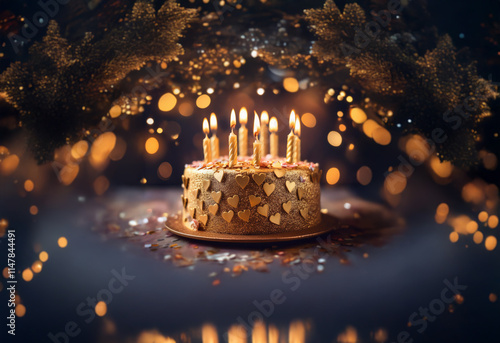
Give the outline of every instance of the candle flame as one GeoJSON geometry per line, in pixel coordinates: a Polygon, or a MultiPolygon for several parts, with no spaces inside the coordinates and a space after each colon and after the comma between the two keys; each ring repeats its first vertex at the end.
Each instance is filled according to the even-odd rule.
{"type": "Polygon", "coordinates": [[[235,111],[236,110],[232,109],[230,119],[230,126],[232,130],[236,125],[236,116],[235,111]]]}
{"type": "Polygon", "coordinates": [[[295,123],[295,117],[296,115],[294,110],[292,110],[290,116],[289,123],[289,127],[292,131],[294,129],[295,123]]]}
{"type": "Polygon", "coordinates": [[[273,132],[277,132],[278,130],[278,122],[276,117],[272,117],[270,120],[270,131],[273,132]]]}
{"type": "Polygon", "coordinates": [[[255,117],[254,120],[254,125],[253,132],[256,139],[258,139],[258,138],[260,131],[260,124],[259,117],[255,111],[254,112],[255,117]]]}
{"type": "Polygon", "coordinates": [[[301,133],[300,117],[299,119],[298,115],[295,122],[295,126],[294,131],[296,135],[300,137],[301,133]]]}
{"type": "Polygon", "coordinates": [[[204,118],[203,123],[203,131],[207,136],[209,132],[209,126],[207,118],[204,118]]]}
{"type": "Polygon", "coordinates": [[[239,115],[239,120],[240,124],[245,125],[247,124],[248,118],[248,113],[246,108],[244,107],[243,106],[240,110],[239,115]]]}
{"type": "Polygon", "coordinates": [[[261,116],[261,122],[264,124],[268,124],[269,122],[269,116],[267,111],[262,111],[261,116]]]}
{"type": "Polygon", "coordinates": [[[215,132],[218,128],[217,122],[217,118],[215,113],[211,113],[210,120],[210,129],[215,132]]]}

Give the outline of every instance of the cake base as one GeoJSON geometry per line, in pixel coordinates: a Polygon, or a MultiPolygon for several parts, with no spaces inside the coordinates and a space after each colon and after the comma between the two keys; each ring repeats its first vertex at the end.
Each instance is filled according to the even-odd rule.
{"type": "Polygon", "coordinates": [[[248,235],[230,234],[191,230],[185,227],[183,224],[181,216],[169,216],[165,224],[165,227],[174,234],[187,238],[198,240],[218,242],[247,243],[260,243],[283,242],[309,238],[326,233],[339,227],[339,221],[333,216],[326,214],[321,214],[321,221],[318,225],[306,229],[280,233],[253,235],[248,235]]]}

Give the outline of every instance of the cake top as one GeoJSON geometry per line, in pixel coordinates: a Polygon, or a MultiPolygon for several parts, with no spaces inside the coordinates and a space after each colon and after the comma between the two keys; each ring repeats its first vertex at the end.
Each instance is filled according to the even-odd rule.
{"type": "Polygon", "coordinates": [[[242,170],[246,170],[250,171],[254,170],[265,171],[266,169],[270,171],[277,169],[294,170],[306,170],[308,169],[313,172],[319,170],[319,164],[306,161],[301,161],[293,163],[286,163],[285,158],[271,158],[269,154],[267,157],[262,159],[258,165],[254,165],[251,157],[238,157],[238,161],[234,166],[230,167],[229,166],[228,156],[224,156],[211,162],[206,163],[205,161],[193,161],[192,163],[185,166],[186,168],[203,169],[221,169],[242,170]]]}

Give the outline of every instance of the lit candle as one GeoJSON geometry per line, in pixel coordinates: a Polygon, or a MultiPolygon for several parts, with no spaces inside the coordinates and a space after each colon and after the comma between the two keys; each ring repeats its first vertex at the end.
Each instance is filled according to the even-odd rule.
{"type": "Polygon", "coordinates": [[[261,113],[261,132],[260,139],[262,143],[262,156],[266,156],[269,152],[269,133],[268,128],[269,116],[266,110],[261,113]]]}
{"type": "Polygon", "coordinates": [[[293,109],[291,112],[289,121],[290,133],[287,138],[286,163],[293,163],[295,146],[295,136],[293,132],[293,131],[295,124],[295,113],[293,109]]]}
{"type": "Polygon", "coordinates": [[[239,154],[242,156],[248,156],[247,147],[248,149],[248,131],[245,125],[246,125],[248,119],[248,115],[247,111],[245,107],[242,107],[239,113],[239,121],[241,125],[241,126],[239,130],[239,154]]]}
{"type": "Polygon", "coordinates": [[[301,132],[300,118],[297,116],[295,123],[294,134],[295,132],[295,148],[294,152],[295,156],[294,158],[294,162],[299,162],[301,159],[301,142],[300,138],[301,132]]]}
{"type": "Polygon", "coordinates": [[[270,120],[270,126],[269,128],[271,133],[270,136],[270,153],[272,157],[278,157],[278,136],[276,132],[278,131],[278,122],[276,117],[272,117],[270,120]]]}
{"type": "Polygon", "coordinates": [[[203,141],[204,160],[206,164],[207,163],[212,161],[211,150],[211,143],[209,138],[208,137],[209,130],[209,126],[207,118],[205,118],[203,122],[203,132],[205,133],[205,137],[203,141]]]}
{"type": "Polygon", "coordinates": [[[231,132],[229,136],[229,167],[233,167],[237,162],[237,138],[233,131],[236,125],[236,115],[234,109],[233,109],[231,113],[230,122],[231,132]]]}
{"type": "Polygon", "coordinates": [[[259,140],[260,126],[259,118],[256,112],[255,111],[253,132],[255,139],[255,140],[253,144],[253,164],[257,166],[260,165],[261,158],[262,154],[262,144],[259,140]]]}
{"type": "Polygon", "coordinates": [[[216,134],[217,134],[217,130],[218,128],[217,123],[217,119],[215,113],[212,113],[210,119],[210,129],[212,132],[211,143],[212,157],[214,160],[219,158],[220,156],[219,144],[219,140],[216,134]]]}

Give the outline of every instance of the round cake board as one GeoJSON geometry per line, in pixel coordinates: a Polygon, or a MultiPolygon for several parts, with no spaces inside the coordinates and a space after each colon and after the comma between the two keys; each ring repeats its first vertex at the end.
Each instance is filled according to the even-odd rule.
{"type": "Polygon", "coordinates": [[[183,225],[181,216],[169,217],[165,224],[166,228],[173,233],[179,236],[192,239],[199,240],[217,242],[248,243],[262,243],[283,242],[304,239],[314,237],[326,233],[339,227],[339,221],[334,217],[327,214],[321,214],[321,223],[311,228],[289,232],[268,234],[248,235],[241,235],[209,232],[200,230],[196,231],[187,228],[183,225]]]}

